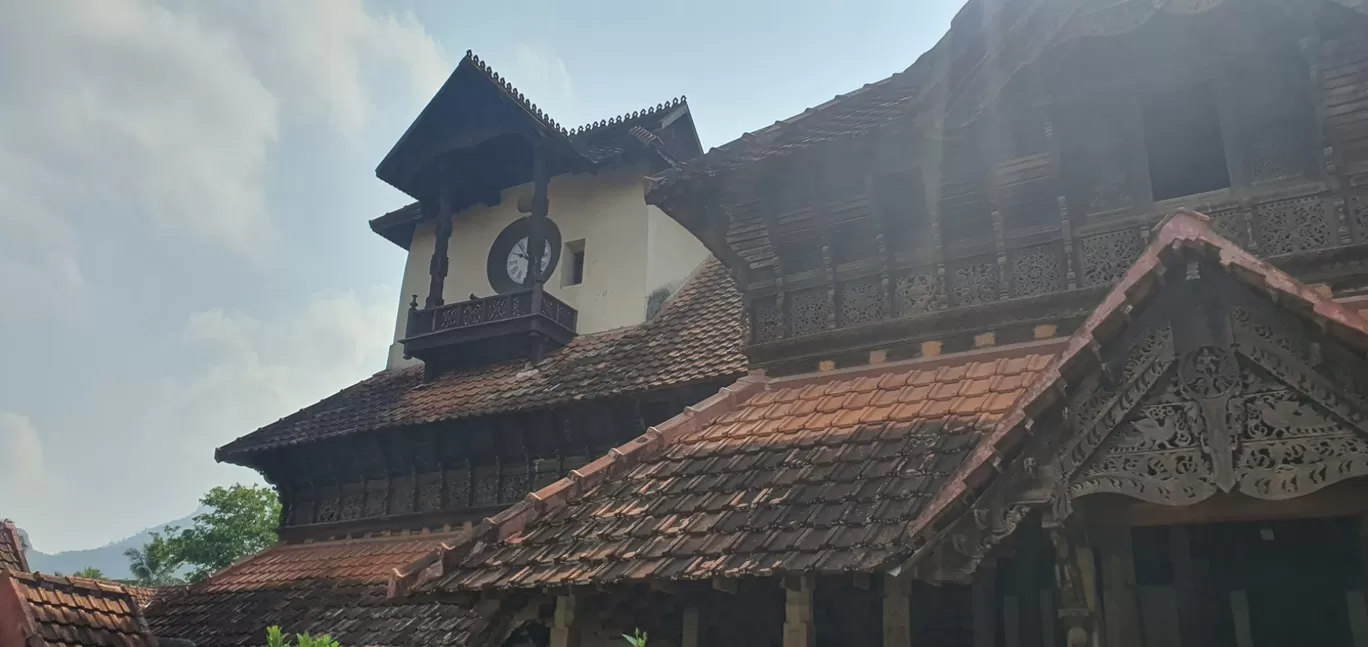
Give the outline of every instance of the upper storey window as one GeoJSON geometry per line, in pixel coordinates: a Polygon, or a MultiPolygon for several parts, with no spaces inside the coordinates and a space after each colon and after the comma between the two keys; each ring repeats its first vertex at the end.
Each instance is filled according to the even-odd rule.
{"type": "Polygon", "coordinates": [[[1153,200],[1159,201],[1227,188],[1231,185],[1221,125],[1211,89],[1206,83],[1176,89],[1151,96],[1143,107],[1143,122],[1153,200]]]}

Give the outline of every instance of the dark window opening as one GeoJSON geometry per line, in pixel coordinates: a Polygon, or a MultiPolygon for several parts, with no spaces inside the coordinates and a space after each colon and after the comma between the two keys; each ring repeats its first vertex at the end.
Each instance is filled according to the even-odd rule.
{"type": "Polygon", "coordinates": [[[580,285],[584,280],[585,258],[584,240],[577,240],[566,244],[565,256],[570,260],[566,267],[562,286],[580,285]]]}
{"type": "Polygon", "coordinates": [[[1204,84],[1181,88],[1151,97],[1144,107],[1143,121],[1153,199],[1158,201],[1228,188],[1230,181],[1220,123],[1214,98],[1209,86],[1204,84]]]}

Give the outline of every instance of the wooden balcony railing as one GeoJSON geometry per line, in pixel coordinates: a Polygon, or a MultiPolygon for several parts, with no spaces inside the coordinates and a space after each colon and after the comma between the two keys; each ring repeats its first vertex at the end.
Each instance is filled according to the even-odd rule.
{"type": "Polygon", "coordinates": [[[417,308],[416,299],[410,306],[404,343],[407,352],[423,359],[460,347],[473,348],[477,343],[487,345],[537,332],[553,344],[564,344],[575,335],[578,313],[574,308],[546,292],[538,285],[531,289],[469,300],[430,308],[417,308]]]}

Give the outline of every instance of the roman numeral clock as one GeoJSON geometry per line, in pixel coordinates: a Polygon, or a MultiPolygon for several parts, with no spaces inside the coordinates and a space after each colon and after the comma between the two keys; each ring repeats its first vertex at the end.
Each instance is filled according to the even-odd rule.
{"type": "MultiPolygon", "coordinates": [[[[501,231],[492,244],[487,261],[487,274],[492,288],[502,294],[524,289],[531,257],[528,247],[531,230],[531,217],[525,217],[511,223],[501,231]]],[[[545,244],[539,259],[540,280],[546,281],[554,271],[559,259],[562,239],[558,227],[549,219],[543,219],[545,244]]]]}

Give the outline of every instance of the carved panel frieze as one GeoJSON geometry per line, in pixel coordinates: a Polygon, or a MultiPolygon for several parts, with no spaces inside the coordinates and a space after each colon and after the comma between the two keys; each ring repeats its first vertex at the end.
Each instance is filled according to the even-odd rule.
{"type": "Polygon", "coordinates": [[[777,296],[760,297],[754,301],[752,306],[755,343],[763,343],[783,338],[784,329],[783,320],[777,296]]]}
{"type": "Polygon", "coordinates": [[[341,500],[339,514],[339,520],[352,520],[362,518],[363,512],[364,485],[360,482],[344,484],[341,489],[341,500]]]}
{"type": "Polygon", "coordinates": [[[418,479],[418,512],[436,511],[443,507],[442,494],[443,487],[442,482],[442,475],[439,471],[419,474],[418,479]]]}
{"type": "Polygon", "coordinates": [[[873,276],[846,282],[841,285],[840,293],[842,324],[849,326],[872,322],[886,317],[885,306],[886,301],[881,277],[873,276]]]}
{"type": "Polygon", "coordinates": [[[952,267],[949,271],[950,291],[952,302],[957,306],[966,306],[997,301],[999,294],[999,267],[995,258],[980,258],[970,260],[952,267]]]}
{"type": "Polygon", "coordinates": [[[896,301],[899,316],[907,316],[922,314],[943,310],[948,306],[943,280],[934,268],[927,268],[922,270],[915,270],[897,278],[895,288],[896,301]]]}
{"type": "Polygon", "coordinates": [[[1347,478],[1368,475],[1368,440],[1333,420],[1304,398],[1287,389],[1250,395],[1240,403],[1246,423],[1241,434],[1238,468],[1240,472],[1239,490],[1256,498],[1279,499],[1303,495],[1347,478]]]}
{"type": "Polygon", "coordinates": [[[832,313],[832,306],[827,287],[818,287],[794,291],[788,294],[790,320],[792,333],[797,336],[815,333],[827,329],[832,313]]]}
{"type": "Polygon", "coordinates": [[[1237,207],[1211,211],[1205,215],[1210,216],[1212,229],[1224,237],[1243,246],[1249,246],[1248,232],[1245,219],[1245,210],[1237,207]]]}
{"type": "Polygon", "coordinates": [[[386,513],[387,499],[389,488],[389,482],[385,479],[373,479],[367,481],[365,487],[365,501],[363,515],[368,518],[382,516],[386,513]]]}
{"type": "Polygon", "coordinates": [[[1325,201],[1319,196],[1314,195],[1264,203],[1256,206],[1256,222],[1261,252],[1268,257],[1294,252],[1326,248],[1336,244],[1335,227],[1325,201]]]}
{"type": "Polygon", "coordinates": [[[1109,284],[1121,278],[1144,249],[1146,240],[1143,234],[1133,229],[1125,229],[1083,238],[1079,242],[1083,284],[1088,286],[1109,284]]]}
{"type": "Polygon", "coordinates": [[[392,490],[388,514],[404,514],[414,512],[414,492],[415,484],[412,476],[396,476],[392,481],[392,490]]]}
{"type": "Polygon", "coordinates": [[[473,495],[471,503],[472,507],[484,507],[496,505],[499,500],[499,467],[495,465],[479,465],[473,471],[473,495]]]}
{"type": "Polygon", "coordinates": [[[319,487],[316,517],[316,521],[322,523],[337,521],[339,518],[340,496],[340,490],[336,485],[319,487]]]}
{"type": "Polygon", "coordinates": [[[1012,295],[1017,297],[1049,293],[1064,290],[1063,254],[1057,245],[1042,245],[1022,249],[1013,253],[1011,266],[1012,276],[1011,282],[1012,295]]]}
{"type": "Polygon", "coordinates": [[[445,476],[445,497],[450,507],[465,507],[470,505],[471,495],[471,474],[469,468],[463,468],[447,469],[445,476]]]}

